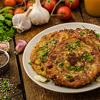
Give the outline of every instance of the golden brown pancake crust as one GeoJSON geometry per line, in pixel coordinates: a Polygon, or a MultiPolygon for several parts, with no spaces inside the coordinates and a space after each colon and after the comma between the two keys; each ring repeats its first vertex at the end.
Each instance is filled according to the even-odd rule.
{"type": "Polygon", "coordinates": [[[36,44],[36,45],[33,49],[31,53],[31,54],[30,58],[32,63],[33,63],[32,68],[38,73],[36,74],[40,74],[45,77],[46,77],[46,73],[47,75],[46,70],[46,64],[48,60],[48,58],[54,46],[58,41],[62,41],[64,39],[68,38],[68,34],[67,34],[64,32],[56,32],[58,31],[51,33],[47,35],[44,35],[39,42],[39,43],[36,44]]]}
{"type": "Polygon", "coordinates": [[[91,82],[99,75],[100,71],[100,59],[99,61],[100,55],[98,49],[90,40],[90,39],[82,37],[74,36],[56,44],[54,49],[49,57],[47,67],[47,77],[54,80],[55,84],[57,85],[61,85],[71,87],[79,87],[87,84],[91,82]]]}

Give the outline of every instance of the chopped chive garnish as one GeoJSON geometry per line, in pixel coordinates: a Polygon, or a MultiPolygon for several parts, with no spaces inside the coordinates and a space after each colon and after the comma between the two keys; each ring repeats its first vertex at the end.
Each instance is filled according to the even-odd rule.
{"type": "Polygon", "coordinates": [[[38,60],[41,56],[39,55],[37,56],[38,60]]]}
{"type": "Polygon", "coordinates": [[[7,96],[3,96],[3,99],[7,99],[7,96]]]}
{"type": "Polygon", "coordinates": [[[49,43],[53,41],[53,40],[52,38],[49,42],[49,43]]]}
{"type": "Polygon", "coordinates": [[[13,90],[9,90],[12,92],[13,92],[13,90]]]}
{"type": "Polygon", "coordinates": [[[71,43],[74,43],[72,40],[71,43]]]}
{"type": "Polygon", "coordinates": [[[71,48],[73,48],[73,45],[70,45],[71,48]]]}
{"type": "Polygon", "coordinates": [[[93,61],[93,58],[89,56],[88,55],[89,61],[89,62],[93,61]]]}
{"type": "Polygon", "coordinates": [[[9,97],[6,99],[11,99],[11,97],[9,97]]]}
{"type": "Polygon", "coordinates": [[[68,29],[67,34],[69,34],[69,30],[68,29]]]}
{"type": "Polygon", "coordinates": [[[79,48],[75,48],[75,52],[77,49],[79,48]]]}
{"type": "Polygon", "coordinates": [[[6,88],[5,84],[3,87],[4,88],[6,88]]]}
{"type": "Polygon", "coordinates": [[[82,25],[83,29],[84,28],[86,27],[82,25]]]}
{"type": "Polygon", "coordinates": [[[67,42],[66,42],[67,44],[69,43],[67,42]]]}
{"type": "Polygon", "coordinates": [[[38,64],[41,65],[41,63],[38,64]]]}
{"type": "Polygon", "coordinates": [[[50,79],[47,79],[46,82],[50,82],[50,79]]]}
{"type": "Polygon", "coordinates": [[[83,68],[81,68],[81,71],[83,71],[83,68]]]}
{"type": "Polygon", "coordinates": [[[91,31],[93,30],[89,29],[90,32],[93,32],[91,31]]]}
{"type": "Polygon", "coordinates": [[[72,51],[72,48],[70,48],[70,51],[72,51]]]}
{"type": "Polygon", "coordinates": [[[56,59],[55,62],[54,60],[55,64],[57,63],[56,59]]]}
{"type": "Polygon", "coordinates": [[[46,35],[44,35],[44,38],[46,38],[46,35]]]}
{"type": "Polygon", "coordinates": [[[83,36],[83,34],[80,34],[80,36],[83,36]]]}
{"type": "Polygon", "coordinates": [[[38,74],[41,76],[42,76],[42,74],[38,74]]]}
{"type": "Polygon", "coordinates": [[[87,35],[92,36],[94,34],[89,34],[87,35]]]}
{"type": "Polygon", "coordinates": [[[68,74],[66,77],[67,78],[69,78],[73,75],[68,74]]]}
{"type": "Polygon", "coordinates": [[[62,61],[59,65],[60,67],[61,68],[62,68],[64,64],[62,61]]]}
{"type": "Polygon", "coordinates": [[[81,33],[85,34],[87,32],[83,31],[81,33]]]}
{"type": "Polygon", "coordinates": [[[34,64],[30,61],[30,62],[27,63],[31,65],[32,65],[34,64]]]}
{"type": "Polygon", "coordinates": [[[51,52],[52,51],[49,51],[49,55],[51,52]]]}
{"type": "Polygon", "coordinates": [[[98,39],[100,37],[100,33],[95,33],[95,35],[97,35],[98,39]]]}
{"type": "Polygon", "coordinates": [[[4,93],[3,89],[2,91],[1,89],[1,93],[4,93]]]}

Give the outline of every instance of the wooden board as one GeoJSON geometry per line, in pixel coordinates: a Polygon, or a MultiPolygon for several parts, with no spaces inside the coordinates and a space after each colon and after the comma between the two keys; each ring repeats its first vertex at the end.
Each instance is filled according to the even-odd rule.
{"type": "MultiPolygon", "coordinates": [[[[5,90],[3,87],[3,85],[0,86],[0,100],[4,97],[2,96],[8,95],[6,96],[13,98],[10,100],[23,100],[23,96],[22,91],[20,78],[18,66],[17,62],[16,55],[14,55],[14,43],[13,38],[10,42],[10,50],[9,54],[10,58],[9,65],[9,70],[5,73],[1,75],[0,76],[0,83],[1,85],[3,81],[4,82],[5,79],[8,78],[8,87],[12,89],[14,92],[15,93],[9,92],[11,91],[6,91],[5,90]],[[2,90],[6,92],[2,93],[1,93],[1,89],[2,90]]],[[[0,9],[3,8],[3,0],[0,0],[0,9]]]]}

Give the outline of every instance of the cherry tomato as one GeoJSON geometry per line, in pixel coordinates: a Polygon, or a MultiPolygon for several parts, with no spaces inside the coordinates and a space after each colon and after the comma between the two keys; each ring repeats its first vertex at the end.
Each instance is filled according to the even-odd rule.
{"type": "Polygon", "coordinates": [[[14,12],[11,8],[10,10],[9,8],[8,13],[12,13],[14,16],[14,12]]]}
{"type": "Polygon", "coordinates": [[[27,3],[28,2],[28,0],[25,0],[25,3],[24,3],[24,0],[16,0],[16,2],[17,4],[21,4],[22,3],[22,5],[25,5],[25,3],[27,3]],[[22,2],[23,2],[23,3],[22,2]]]}
{"type": "MultiPolygon", "coordinates": [[[[8,13],[14,14],[14,12],[11,8],[10,10],[9,8],[8,13]]],[[[4,11],[1,13],[5,13],[5,11],[4,11]]]]}
{"type": "Polygon", "coordinates": [[[11,6],[12,7],[16,5],[16,1],[14,0],[4,0],[4,6],[11,6]]]}
{"type": "Polygon", "coordinates": [[[65,20],[69,19],[71,15],[71,11],[68,7],[64,6],[60,7],[57,11],[57,15],[60,15],[58,17],[63,20],[65,20]]]}
{"type": "Polygon", "coordinates": [[[34,3],[32,2],[28,2],[26,6],[27,10],[31,5],[32,7],[34,3]]]}
{"type": "Polygon", "coordinates": [[[20,14],[26,12],[21,8],[17,8],[14,12],[14,16],[16,14],[20,14]]]}
{"type": "Polygon", "coordinates": [[[79,0],[65,0],[65,5],[72,9],[73,9],[77,8],[79,4],[79,0]]]}
{"type": "Polygon", "coordinates": [[[57,4],[56,0],[45,0],[45,1],[44,5],[43,5],[45,9],[46,9],[50,12],[52,12],[53,8],[54,8],[55,4],[57,4]]]}

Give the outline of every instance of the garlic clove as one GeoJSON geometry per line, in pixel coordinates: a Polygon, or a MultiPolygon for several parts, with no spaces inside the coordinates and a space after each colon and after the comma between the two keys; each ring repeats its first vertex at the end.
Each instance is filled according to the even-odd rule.
{"type": "Polygon", "coordinates": [[[24,51],[25,48],[27,44],[26,41],[22,40],[19,40],[15,48],[15,52],[14,52],[16,55],[24,51]]]}
{"type": "Polygon", "coordinates": [[[39,25],[43,24],[48,23],[49,19],[50,19],[50,15],[48,11],[44,8],[41,6],[40,1],[41,0],[36,0],[36,2],[33,6],[33,8],[30,14],[29,15],[30,21],[31,19],[32,24],[37,25],[39,25]]]}
{"type": "Polygon", "coordinates": [[[25,31],[30,29],[31,27],[31,22],[28,16],[29,16],[30,11],[31,13],[32,7],[29,7],[29,8],[25,13],[21,14],[17,14],[13,16],[12,20],[13,26],[17,31],[19,33],[21,33],[25,31]]]}
{"type": "Polygon", "coordinates": [[[9,52],[10,47],[9,42],[5,40],[6,41],[0,41],[0,49],[5,50],[7,52],[9,52]]]}
{"type": "Polygon", "coordinates": [[[36,75],[35,74],[34,79],[40,82],[46,82],[47,79],[45,77],[38,75],[36,75]]]}

